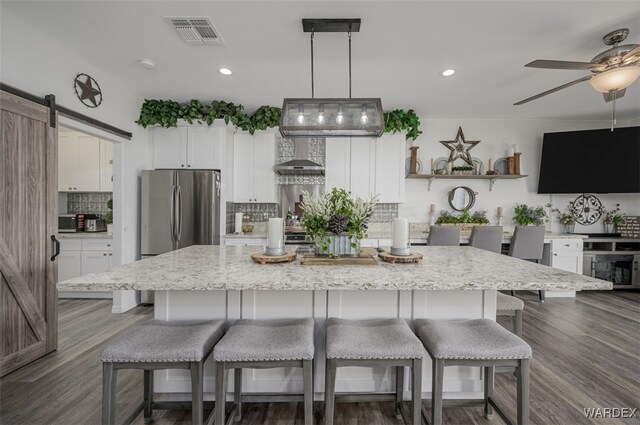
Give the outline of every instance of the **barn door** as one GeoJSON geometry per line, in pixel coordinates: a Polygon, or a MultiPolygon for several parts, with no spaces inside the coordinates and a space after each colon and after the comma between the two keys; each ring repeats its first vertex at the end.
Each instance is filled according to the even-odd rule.
{"type": "Polygon", "coordinates": [[[56,263],[53,259],[55,241],[51,236],[57,234],[57,130],[49,126],[49,108],[4,92],[0,92],[1,125],[0,160],[0,377],[56,349],[57,345],[57,292],[55,287],[57,272],[56,263]]]}

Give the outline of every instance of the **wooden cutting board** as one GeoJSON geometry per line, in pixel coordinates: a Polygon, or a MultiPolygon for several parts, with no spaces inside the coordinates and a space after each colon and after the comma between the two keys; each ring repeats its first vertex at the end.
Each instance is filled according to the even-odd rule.
{"type": "Polygon", "coordinates": [[[332,258],[325,256],[317,256],[313,253],[305,254],[301,262],[302,265],[353,265],[374,266],[378,264],[376,257],[376,250],[372,248],[363,248],[360,253],[360,256],[356,257],[344,257],[332,258]]]}

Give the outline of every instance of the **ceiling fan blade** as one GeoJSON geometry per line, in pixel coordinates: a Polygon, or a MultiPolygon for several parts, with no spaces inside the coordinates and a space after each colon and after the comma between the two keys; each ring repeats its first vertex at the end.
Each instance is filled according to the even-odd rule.
{"type": "Polygon", "coordinates": [[[640,59],[640,45],[639,45],[634,48],[634,49],[630,51],[622,57],[621,62],[625,64],[630,63],[636,60],[640,59]]]}
{"type": "Polygon", "coordinates": [[[585,62],[562,61],[554,60],[535,60],[525,65],[527,67],[549,69],[572,70],[599,70],[604,69],[604,65],[585,62]]]}
{"type": "Polygon", "coordinates": [[[546,91],[533,96],[513,104],[516,105],[521,105],[528,102],[535,100],[539,98],[553,93],[569,87],[582,82],[587,81],[592,77],[590,76],[586,76],[581,78],[562,85],[546,91]]]}
{"type": "Polygon", "coordinates": [[[618,90],[615,92],[603,93],[603,95],[605,102],[610,102],[614,100],[615,99],[613,98],[618,99],[622,98],[625,94],[626,93],[626,89],[620,89],[622,90],[618,90]]]}

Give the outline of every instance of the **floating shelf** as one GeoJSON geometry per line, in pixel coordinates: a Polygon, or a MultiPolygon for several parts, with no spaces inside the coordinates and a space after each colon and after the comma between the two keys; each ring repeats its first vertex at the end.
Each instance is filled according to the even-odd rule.
{"type": "Polygon", "coordinates": [[[434,179],[453,179],[476,180],[489,180],[491,192],[496,180],[512,180],[525,178],[529,175],[465,175],[443,174],[410,174],[405,178],[410,179],[426,179],[428,182],[428,190],[431,191],[431,185],[434,179]]]}

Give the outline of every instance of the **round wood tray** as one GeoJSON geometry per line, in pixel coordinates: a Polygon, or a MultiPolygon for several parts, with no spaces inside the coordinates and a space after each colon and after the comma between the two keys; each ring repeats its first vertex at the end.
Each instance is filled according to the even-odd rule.
{"type": "Polygon", "coordinates": [[[407,256],[399,256],[393,255],[387,252],[378,252],[378,257],[382,260],[386,262],[393,263],[416,263],[422,260],[423,256],[421,253],[412,253],[407,256]]]}
{"type": "Polygon", "coordinates": [[[251,254],[252,260],[259,264],[276,263],[292,262],[297,258],[297,254],[294,252],[288,252],[284,254],[279,256],[270,256],[263,253],[255,253],[251,254]]]}

